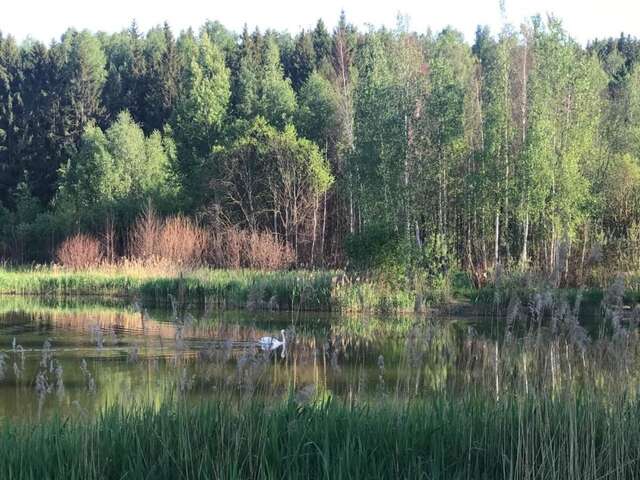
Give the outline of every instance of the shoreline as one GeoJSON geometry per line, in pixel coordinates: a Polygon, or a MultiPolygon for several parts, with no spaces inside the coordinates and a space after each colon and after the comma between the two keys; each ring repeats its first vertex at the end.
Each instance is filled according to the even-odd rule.
{"type": "MultiPolygon", "coordinates": [[[[304,311],[354,313],[399,314],[419,313],[493,315],[507,306],[510,297],[515,295],[525,300],[537,291],[536,288],[512,286],[505,288],[496,295],[496,288],[492,286],[475,289],[468,287],[451,287],[445,291],[423,288],[423,292],[369,280],[350,279],[340,270],[316,270],[272,271],[201,269],[188,272],[156,272],[149,270],[94,270],[72,271],[46,267],[33,269],[0,269],[0,296],[35,296],[51,298],[78,297],[94,297],[143,302],[148,306],[182,305],[187,304],[226,309],[245,309],[251,311],[304,311]]],[[[604,290],[599,288],[584,289],[582,303],[592,308],[602,301],[604,290]]],[[[553,294],[562,296],[574,303],[579,290],[574,288],[552,289],[553,294]]],[[[626,295],[625,303],[632,304],[638,301],[638,292],[632,290],[626,295]]]]}

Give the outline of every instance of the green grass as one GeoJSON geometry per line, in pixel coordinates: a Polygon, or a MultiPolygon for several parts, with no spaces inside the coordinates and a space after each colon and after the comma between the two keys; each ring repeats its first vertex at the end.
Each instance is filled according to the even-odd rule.
{"type": "Polygon", "coordinates": [[[155,408],[145,407],[129,410],[114,408],[87,422],[53,419],[37,424],[7,424],[0,429],[0,477],[5,478],[53,479],[134,478],[174,479],[179,478],[228,479],[243,478],[412,478],[461,479],[465,478],[560,479],[639,478],[640,410],[636,402],[608,404],[595,398],[511,398],[500,401],[468,394],[458,398],[441,396],[409,405],[349,406],[332,402],[300,408],[291,401],[282,405],[270,406],[254,402],[239,408],[227,401],[189,406],[179,403],[155,408]]]}
{"type": "Polygon", "coordinates": [[[181,275],[121,270],[97,270],[73,272],[42,267],[34,269],[0,270],[0,294],[53,296],[58,297],[85,295],[116,296],[132,299],[140,296],[149,304],[166,304],[170,295],[187,302],[220,306],[227,308],[244,308],[264,310],[363,311],[389,312],[412,311],[415,305],[415,294],[398,289],[390,289],[382,285],[370,282],[352,282],[341,284],[335,280],[342,274],[337,271],[290,271],[268,272],[245,270],[225,270],[201,269],[181,275]]]}
{"type": "MultiPolygon", "coordinates": [[[[525,300],[537,292],[547,290],[572,302],[578,292],[576,288],[552,289],[533,276],[515,272],[504,276],[498,285],[489,284],[479,289],[473,288],[466,274],[453,274],[449,286],[441,290],[421,284],[410,288],[367,279],[350,279],[338,270],[292,271],[218,270],[205,268],[181,274],[161,272],[139,268],[108,268],[83,271],[68,271],[45,267],[19,269],[0,268],[0,294],[33,295],[52,297],[87,296],[103,296],[122,297],[128,300],[141,297],[147,305],[166,305],[170,294],[179,300],[202,305],[255,310],[362,312],[389,313],[412,312],[418,307],[459,302],[487,307],[504,306],[514,294],[525,300]]],[[[632,304],[640,301],[640,277],[626,276],[625,303],[632,304]]],[[[605,285],[581,290],[585,304],[598,305],[603,297],[605,285]]]]}

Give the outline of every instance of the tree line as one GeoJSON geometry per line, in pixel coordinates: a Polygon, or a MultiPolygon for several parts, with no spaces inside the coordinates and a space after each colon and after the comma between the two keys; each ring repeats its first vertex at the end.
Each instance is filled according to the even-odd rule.
{"type": "MultiPolygon", "coordinates": [[[[534,17],[518,28],[507,25],[496,34],[480,26],[471,45],[451,27],[437,33],[413,33],[401,17],[396,28],[357,30],[342,14],[331,32],[320,19],[315,28],[292,34],[272,30],[234,33],[217,22],[206,22],[197,32],[189,29],[175,37],[167,23],[142,34],[134,23],[127,30],[112,34],[70,30],[49,45],[0,35],[0,257],[20,262],[48,260],[61,240],[76,232],[102,233],[111,228],[123,233],[149,204],[165,215],[183,212],[214,231],[230,227],[269,234],[292,249],[299,265],[345,265],[348,242],[364,244],[377,236],[394,239],[431,258],[444,256],[461,268],[484,272],[498,264],[551,270],[571,264],[581,272],[591,261],[637,262],[640,241],[640,40],[626,36],[577,44],[557,19],[534,17]]],[[[120,233],[116,245],[123,249],[127,234],[120,233]]]]}

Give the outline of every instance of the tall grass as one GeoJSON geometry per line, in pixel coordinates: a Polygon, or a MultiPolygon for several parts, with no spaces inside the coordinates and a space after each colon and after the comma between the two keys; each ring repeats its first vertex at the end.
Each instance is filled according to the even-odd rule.
{"type": "Polygon", "coordinates": [[[284,310],[405,312],[414,310],[416,296],[410,291],[390,290],[383,285],[362,281],[346,282],[339,280],[345,276],[337,271],[305,271],[219,270],[203,268],[183,273],[170,273],[134,264],[117,267],[104,266],[99,268],[73,271],[45,267],[41,268],[12,270],[0,269],[0,294],[19,294],[53,296],[88,295],[118,296],[128,298],[141,297],[149,304],[165,304],[170,294],[182,301],[203,305],[229,308],[246,308],[254,310],[284,310]]]}
{"type": "Polygon", "coordinates": [[[468,394],[457,398],[442,396],[403,406],[363,406],[325,402],[303,406],[291,401],[274,407],[255,402],[240,408],[228,401],[189,406],[184,403],[126,410],[113,408],[87,423],[58,418],[37,424],[5,424],[0,431],[0,471],[2,478],[54,478],[77,479],[108,478],[149,478],[160,479],[191,478],[323,478],[558,479],[638,478],[640,453],[640,409],[637,403],[608,404],[593,397],[576,396],[560,399],[511,399],[499,401],[468,394]]]}
{"type": "MultiPolygon", "coordinates": [[[[548,291],[557,296],[574,299],[580,291],[584,300],[594,309],[603,298],[606,284],[583,288],[553,288],[545,279],[529,273],[515,272],[498,276],[480,289],[473,289],[467,281],[455,282],[447,296],[425,285],[392,285],[376,279],[351,277],[339,270],[279,270],[257,269],[169,268],[162,262],[151,263],[126,260],[118,264],[103,264],[95,268],[87,267],[73,270],[44,266],[20,268],[0,268],[0,294],[23,294],[61,297],[75,295],[115,296],[127,298],[142,297],[149,304],[160,305],[166,303],[169,293],[183,301],[202,305],[257,310],[297,310],[392,313],[399,312],[423,312],[426,305],[448,305],[459,300],[501,312],[508,306],[509,299],[517,297],[524,301],[540,291],[548,291]]],[[[625,284],[624,303],[631,304],[640,301],[640,281],[636,275],[624,275],[625,284]]],[[[175,259],[174,265],[188,266],[189,255],[182,264],[175,259]]]]}

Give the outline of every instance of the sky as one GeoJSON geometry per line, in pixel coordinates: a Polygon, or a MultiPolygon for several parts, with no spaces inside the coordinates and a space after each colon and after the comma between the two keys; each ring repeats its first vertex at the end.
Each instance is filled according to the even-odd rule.
{"type": "Polygon", "coordinates": [[[232,30],[240,31],[245,23],[251,28],[287,30],[292,33],[313,27],[320,17],[330,28],[334,26],[341,10],[345,11],[348,20],[360,27],[385,25],[395,27],[397,14],[408,15],[410,29],[424,33],[428,28],[438,31],[449,25],[461,31],[467,40],[472,42],[477,24],[489,25],[494,33],[500,30],[504,20],[518,27],[523,20],[537,13],[544,15],[551,13],[560,18],[572,37],[584,44],[590,39],[617,36],[622,32],[640,37],[640,0],[503,0],[505,12],[501,13],[500,0],[394,0],[390,1],[366,0],[110,0],[26,0],[12,1],[6,0],[0,11],[0,32],[14,36],[19,42],[29,37],[48,43],[70,27],[95,31],[116,32],[128,27],[134,19],[143,32],[167,20],[176,33],[190,26],[197,28],[206,20],[217,20],[232,30]]]}

